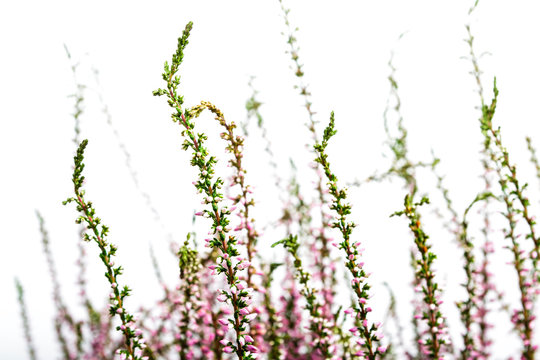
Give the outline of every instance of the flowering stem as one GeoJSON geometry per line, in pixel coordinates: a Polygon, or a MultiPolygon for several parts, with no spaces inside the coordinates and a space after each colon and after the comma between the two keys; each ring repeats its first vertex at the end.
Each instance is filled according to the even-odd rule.
{"type": "Polygon", "coordinates": [[[101,219],[95,216],[95,211],[91,202],[87,202],[84,198],[85,191],[81,188],[85,177],[81,175],[84,168],[84,152],[89,140],[83,140],[79,146],[76,156],[74,157],[75,167],[73,175],[73,180],[75,197],[71,197],[64,201],[64,205],[75,201],[77,207],[77,211],[81,214],[76,220],[76,224],[86,223],[87,229],[91,230],[91,234],[85,232],[84,237],[85,241],[89,241],[93,240],[98,246],[101,251],[100,257],[106,268],[105,275],[109,282],[112,290],[110,295],[111,301],[109,312],[111,316],[118,314],[122,324],[116,329],[122,332],[125,338],[126,349],[119,351],[121,358],[132,360],[143,360],[147,358],[142,356],[142,352],[146,345],[142,335],[141,330],[135,328],[134,324],[135,318],[127,312],[124,306],[124,300],[129,294],[131,290],[126,286],[119,290],[117,277],[122,274],[123,270],[121,266],[114,267],[114,263],[112,257],[116,255],[117,247],[107,242],[106,238],[109,228],[101,223],[101,219]]]}
{"type": "Polygon", "coordinates": [[[189,343],[191,330],[190,329],[191,323],[190,319],[195,317],[195,315],[200,308],[200,301],[197,297],[199,282],[199,274],[202,267],[199,260],[197,251],[188,247],[187,239],[184,244],[180,249],[178,255],[179,259],[180,277],[183,280],[180,286],[180,290],[183,296],[183,300],[181,314],[181,319],[178,324],[180,332],[179,335],[179,355],[181,360],[185,360],[192,359],[194,355],[189,343]]]}
{"type": "MultiPolygon", "coordinates": [[[[199,169],[199,179],[194,184],[199,193],[205,193],[203,204],[209,205],[211,209],[206,209],[200,214],[213,219],[212,232],[213,238],[207,240],[208,246],[220,250],[216,265],[211,265],[211,269],[214,274],[225,273],[229,291],[222,290],[219,299],[224,302],[230,301],[234,311],[234,319],[219,319],[220,323],[225,326],[234,328],[236,334],[234,343],[225,339],[221,340],[224,352],[236,354],[240,360],[249,360],[254,359],[253,353],[258,352],[258,348],[253,345],[254,340],[246,333],[246,325],[255,318],[256,314],[250,313],[251,295],[252,289],[243,284],[238,277],[240,271],[250,266],[249,262],[245,262],[243,258],[239,257],[239,252],[236,247],[237,237],[226,234],[230,231],[228,215],[232,213],[226,206],[218,205],[224,197],[220,192],[224,181],[218,177],[213,183],[214,166],[217,162],[216,158],[209,155],[203,143],[208,138],[203,134],[195,134],[194,129],[195,125],[193,120],[206,108],[213,112],[221,125],[228,127],[227,136],[231,137],[232,128],[235,124],[227,124],[220,110],[208,102],[203,102],[199,105],[189,110],[183,110],[183,96],[178,95],[178,86],[181,79],[176,74],[184,56],[184,50],[188,43],[188,37],[193,25],[190,21],[179,39],[176,52],[172,57],[171,67],[166,61],[162,78],[167,82],[167,89],[159,89],[153,92],[157,96],[167,95],[169,104],[175,111],[172,115],[173,121],[178,123],[183,128],[182,135],[185,139],[182,146],[184,150],[192,149],[193,153],[191,164],[199,169]],[[233,265],[233,259],[238,262],[233,265]]],[[[234,143],[227,148],[239,153],[240,138],[233,137],[234,143]]]]}
{"type": "Polygon", "coordinates": [[[376,342],[380,341],[380,336],[374,332],[379,328],[376,324],[369,325],[367,321],[367,314],[372,310],[367,306],[368,292],[370,287],[366,280],[367,276],[363,268],[363,262],[357,262],[357,257],[360,252],[357,248],[361,244],[357,242],[352,246],[350,242],[351,232],[356,225],[351,222],[347,222],[347,217],[351,212],[351,206],[343,201],[346,200],[346,191],[337,187],[337,178],[331,171],[328,156],[325,152],[329,140],[336,132],[334,114],[332,111],[330,118],[330,122],[324,132],[323,139],[321,144],[315,144],[314,148],[317,153],[317,158],[314,160],[321,165],[328,180],[328,185],[330,193],[333,197],[333,202],[330,208],[336,212],[338,218],[330,225],[334,228],[336,228],[342,233],[343,241],[339,244],[339,248],[343,249],[347,256],[346,266],[353,277],[352,286],[357,298],[359,308],[355,309],[357,317],[362,321],[362,326],[360,332],[360,336],[365,340],[364,347],[367,352],[366,356],[370,359],[375,359],[377,355],[383,354],[387,350],[383,347],[377,347],[376,342]]]}
{"type": "Polygon", "coordinates": [[[442,346],[447,343],[443,335],[446,335],[446,331],[443,317],[439,309],[440,302],[439,288],[437,283],[434,279],[434,273],[432,266],[436,255],[430,251],[430,245],[427,244],[428,235],[425,234],[421,226],[420,217],[416,210],[417,207],[430,202],[427,198],[423,197],[419,203],[412,203],[412,195],[406,194],[404,204],[405,210],[396,212],[391,216],[399,216],[404,215],[410,220],[409,227],[415,236],[415,243],[421,258],[416,260],[416,276],[422,285],[422,289],[424,296],[424,303],[428,306],[423,315],[423,319],[427,321],[430,335],[429,339],[423,339],[423,344],[427,346],[427,353],[433,359],[440,359],[442,356],[442,346]]]}
{"type": "MultiPolygon", "coordinates": [[[[336,282],[335,271],[328,272],[325,264],[328,260],[331,264],[329,243],[331,241],[326,231],[330,228],[329,217],[325,212],[323,205],[327,203],[325,188],[322,175],[319,168],[316,165],[312,167],[316,171],[317,177],[315,187],[318,198],[317,203],[320,212],[321,224],[320,229],[309,229],[315,241],[320,243],[320,258],[316,258],[315,266],[317,266],[321,279],[324,291],[325,305],[325,311],[328,318],[331,319],[331,309],[336,282]]],[[[319,139],[316,128],[317,122],[315,119],[316,112],[312,109],[311,93],[307,85],[303,82],[304,76],[303,65],[300,61],[299,52],[300,49],[296,37],[296,33],[298,29],[293,27],[289,20],[289,15],[290,9],[286,8],[282,0],[279,0],[285,23],[287,30],[287,44],[290,46],[288,51],[294,64],[292,68],[297,79],[298,83],[294,88],[299,89],[300,93],[304,100],[304,106],[308,114],[308,122],[305,124],[311,135],[312,139],[312,143],[318,143],[319,139]]]]}
{"type": "Polygon", "coordinates": [[[50,249],[48,232],[45,225],[45,221],[40,212],[36,210],[36,215],[39,222],[43,248],[45,255],[53,288],[53,299],[56,307],[57,313],[55,321],[55,331],[65,359],[67,360],[79,356],[82,350],[82,333],[80,324],[75,322],[62,298],[60,285],[54,259],[50,249]],[[63,327],[66,323],[72,332],[76,334],[77,353],[73,354],[68,343],[68,340],[64,334],[63,327]]]}

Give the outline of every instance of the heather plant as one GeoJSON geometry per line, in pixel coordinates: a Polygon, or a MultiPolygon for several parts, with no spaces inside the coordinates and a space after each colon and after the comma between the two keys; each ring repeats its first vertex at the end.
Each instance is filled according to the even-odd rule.
{"type": "MultiPolygon", "coordinates": [[[[131,288],[120,283],[124,268],[116,263],[117,248],[85,192],[85,150],[90,142],[81,139],[81,118],[86,87],[78,82],[76,63],[71,64],[76,86],[73,141],[77,146],[72,177],[73,193],[63,204],[74,203],[78,216],[75,222],[80,225],[77,283],[80,301],[85,311],[82,316],[69,308],[63,296],[44,217],[37,211],[43,249],[53,288],[52,297],[56,312],[54,325],[62,359],[116,359],[143,360],[166,359],[287,359],[377,360],[382,359],[498,359],[491,351],[494,304],[516,295],[509,289],[503,300],[493,280],[495,223],[497,209],[506,222],[502,232],[516,277],[518,304],[508,316],[520,340],[520,358],[529,360],[536,358],[537,346],[535,337],[536,303],[538,292],[540,239],[526,187],[504,144],[501,128],[494,125],[499,91],[494,80],[492,101],[486,103],[479,61],[475,53],[471,28],[467,26],[467,44],[480,99],[481,160],[483,186],[463,210],[459,209],[439,169],[442,160],[432,154],[432,161],[414,161],[409,151],[410,137],[402,111],[393,55],[389,63],[390,95],[382,118],[392,161],[387,169],[352,185],[359,186],[394,178],[400,179],[405,194],[403,208],[388,216],[404,217],[408,222],[412,279],[412,343],[395,309],[403,297],[388,286],[390,302],[384,322],[394,322],[395,333],[378,320],[385,304],[372,294],[378,284],[366,269],[378,260],[366,250],[362,230],[371,224],[352,221],[354,203],[335,173],[329,142],[338,133],[333,111],[321,137],[296,38],[297,30],[291,23],[288,8],[279,0],[287,30],[285,35],[298,90],[306,110],[313,183],[311,189],[299,182],[295,159],[291,159],[290,179],[284,178],[264,119],[259,94],[250,80],[252,94],[245,105],[248,121],[239,124],[244,134],[239,136],[236,122],[227,120],[223,111],[211,101],[201,101],[192,107],[185,105],[190,90],[181,88],[180,72],[194,23],[187,23],[170,61],[165,62],[162,75],[163,86],[152,93],[167,100],[174,126],[179,126],[184,158],[194,170],[193,186],[201,202],[194,212],[192,227],[197,217],[205,228],[204,240],[199,243],[200,233],[191,229],[182,244],[175,244],[169,233],[169,246],[176,258],[176,284],[168,285],[152,244],[150,256],[162,297],[152,305],[135,309],[130,304],[131,288]],[[461,298],[453,305],[458,314],[460,339],[453,338],[446,310],[438,260],[446,254],[436,254],[434,244],[440,239],[428,237],[427,221],[420,209],[431,209],[439,218],[426,218],[450,233],[463,258],[453,271],[463,270],[461,298]],[[257,135],[249,131],[249,119],[256,119],[274,186],[282,207],[279,217],[272,219],[259,211],[258,190],[251,183],[246,139],[257,135]],[[90,301],[87,288],[87,242],[96,244],[110,292],[103,310],[90,301]],[[221,129],[199,130],[208,110],[221,129]],[[420,171],[436,181],[435,190],[430,193],[420,180],[420,171]],[[284,236],[266,237],[261,229],[273,226],[284,236]],[[225,151],[214,150],[213,134],[218,133],[225,151]],[[478,227],[472,210],[479,208],[481,220],[478,227]],[[470,229],[477,228],[482,235],[481,243],[470,229]],[[428,197],[443,202],[430,205],[428,197]],[[217,165],[221,162],[228,164],[226,170],[217,165]]],[[[111,117],[100,93],[99,99],[136,188],[164,231],[164,224],[149,194],[143,191],[129,152],[111,121],[111,117]]],[[[35,350],[22,284],[15,280],[29,358],[40,358],[35,350]]],[[[538,173],[539,166],[530,136],[526,139],[532,163],[538,173]]]]}

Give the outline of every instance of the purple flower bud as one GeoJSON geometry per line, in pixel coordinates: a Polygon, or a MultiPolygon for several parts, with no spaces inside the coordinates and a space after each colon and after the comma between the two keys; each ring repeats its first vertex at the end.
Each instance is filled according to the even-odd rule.
{"type": "Polygon", "coordinates": [[[249,308],[243,308],[238,312],[241,312],[239,313],[243,315],[247,315],[251,312],[247,309],[249,308]]]}
{"type": "Polygon", "coordinates": [[[252,345],[247,345],[246,347],[248,351],[253,352],[251,353],[256,353],[260,350],[258,348],[252,345]]]}
{"type": "Polygon", "coordinates": [[[254,341],[254,339],[249,335],[245,335],[245,340],[249,343],[253,343],[254,341]]]}

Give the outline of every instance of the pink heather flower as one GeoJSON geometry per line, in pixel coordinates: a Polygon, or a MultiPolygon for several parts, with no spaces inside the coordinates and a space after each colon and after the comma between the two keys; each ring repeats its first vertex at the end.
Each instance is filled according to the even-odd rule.
{"type": "Polygon", "coordinates": [[[381,346],[376,349],[381,353],[382,353],[386,352],[386,348],[385,346],[381,346]]]}
{"type": "Polygon", "coordinates": [[[219,320],[218,318],[218,321],[221,325],[226,326],[228,326],[229,322],[228,320],[224,318],[220,318],[219,320]]]}
{"type": "Polygon", "coordinates": [[[359,301],[360,303],[365,304],[366,303],[366,299],[364,298],[360,298],[359,301]]]}
{"type": "Polygon", "coordinates": [[[251,313],[253,314],[250,314],[246,316],[245,315],[245,319],[249,320],[247,321],[251,321],[258,316],[257,315],[256,313],[255,313],[251,313]]]}
{"type": "Polygon", "coordinates": [[[348,330],[352,333],[356,333],[358,330],[358,328],[357,327],[353,327],[348,330]]]}
{"type": "Polygon", "coordinates": [[[344,313],[349,315],[353,312],[353,308],[349,308],[345,310],[344,313]]]}
{"type": "Polygon", "coordinates": [[[251,353],[256,353],[260,350],[258,348],[252,345],[247,345],[246,347],[248,351],[253,352],[251,353]]]}
{"type": "Polygon", "coordinates": [[[222,294],[217,296],[217,300],[221,302],[225,302],[228,298],[225,294],[222,294]]]}
{"type": "Polygon", "coordinates": [[[254,339],[249,335],[245,335],[245,340],[249,343],[253,343],[254,341],[254,339]]]}
{"type": "Polygon", "coordinates": [[[238,267],[238,268],[242,270],[243,269],[249,268],[248,267],[252,264],[249,262],[243,262],[239,264],[238,267]]]}
{"type": "Polygon", "coordinates": [[[226,346],[229,342],[228,340],[224,339],[223,339],[219,341],[222,345],[226,346]]]}
{"type": "Polygon", "coordinates": [[[240,314],[244,315],[248,315],[250,312],[248,308],[243,308],[239,311],[240,313],[240,314]]]}
{"type": "Polygon", "coordinates": [[[223,351],[227,353],[231,353],[235,350],[230,346],[227,346],[223,348],[223,351]]]}

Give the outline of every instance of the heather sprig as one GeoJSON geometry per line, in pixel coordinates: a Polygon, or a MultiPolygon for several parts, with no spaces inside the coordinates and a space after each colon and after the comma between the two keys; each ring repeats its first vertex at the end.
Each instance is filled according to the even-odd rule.
{"type": "Polygon", "coordinates": [[[178,254],[179,262],[181,284],[179,290],[182,295],[181,318],[178,323],[179,329],[179,333],[177,338],[179,347],[178,350],[180,359],[185,360],[192,359],[194,355],[193,346],[195,340],[193,338],[193,331],[196,326],[192,321],[202,306],[199,296],[199,278],[202,267],[198,256],[198,252],[188,246],[189,237],[180,249],[178,254]]]}
{"type": "Polygon", "coordinates": [[[31,360],[35,360],[37,359],[35,347],[32,336],[32,333],[28,316],[27,309],[24,297],[24,289],[19,280],[15,278],[15,284],[18,296],[18,301],[20,310],[20,314],[23,326],[24,335],[29,356],[31,360]]]}
{"type": "Polygon", "coordinates": [[[45,225],[45,221],[40,212],[36,210],[36,215],[39,222],[43,248],[53,288],[53,299],[57,313],[55,317],[55,329],[56,335],[61,347],[63,355],[66,360],[73,358],[78,358],[82,352],[83,334],[82,332],[81,323],[74,320],[62,297],[60,284],[53,255],[50,249],[50,243],[48,231],[45,225]],[[71,344],[70,340],[64,333],[64,328],[66,325],[75,336],[75,344],[71,344]]]}
{"type": "Polygon", "coordinates": [[[352,276],[352,287],[357,297],[358,307],[353,308],[357,317],[361,322],[361,328],[350,331],[360,336],[363,340],[363,348],[365,351],[364,357],[371,360],[376,359],[377,355],[383,354],[386,349],[384,346],[376,346],[382,337],[378,331],[378,324],[368,324],[367,316],[371,309],[367,304],[370,286],[366,281],[368,276],[363,268],[363,262],[358,262],[358,256],[362,253],[358,248],[361,242],[356,242],[352,244],[350,239],[352,231],[356,225],[347,221],[347,217],[351,212],[351,204],[345,203],[347,195],[345,189],[339,189],[337,183],[337,178],[331,171],[328,156],[325,151],[331,137],[336,134],[334,114],[332,111],[329,124],[325,129],[321,144],[315,144],[314,148],[317,153],[317,158],[314,160],[321,165],[328,180],[328,186],[330,194],[334,199],[330,208],[335,211],[337,217],[331,226],[337,229],[341,232],[343,240],[339,243],[338,247],[344,250],[347,257],[346,266],[349,270],[352,276]]]}
{"type": "MultiPolygon", "coordinates": [[[[79,227],[79,241],[76,243],[79,251],[76,262],[78,269],[77,283],[79,286],[79,293],[82,305],[86,308],[90,327],[95,334],[99,327],[99,314],[97,313],[88,296],[87,290],[86,273],[86,252],[82,241],[85,230],[84,224],[79,227]]],[[[74,122],[74,136],[73,141],[77,147],[80,143],[81,127],[81,121],[84,111],[85,91],[89,88],[79,80],[80,71],[79,70],[80,63],[74,60],[66,44],[63,45],[67,56],[71,64],[71,69],[73,81],[76,89],[70,96],[74,98],[74,111],[72,115],[74,122]]],[[[82,332],[78,343],[82,346],[82,332]]]]}
{"type": "Polygon", "coordinates": [[[289,47],[288,53],[289,53],[293,62],[293,70],[298,82],[298,84],[294,87],[299,90],[301,95],[304,99],[304,107],[305,107],[309,117],[309,121],[306,125],[311,133],[313,142],[317,143],[318,139],[316,128],[317,122],[314,117],[315,113],[312,108],[311,93],[307,86],[303,81],[304,74],[303,65],[300,61],[299,56],[299,46],[297,42],[296,35],[299,29],[297,27],[293,27],[289,20],[289,16],[290,9],[286,8],[282,0],[279,0],[285,24],[287,28],[287,34],[283,34],[286,36],[289,47]]]}
{"type": "MultiPolygon", "coordinates": [[[[320,251],[314,253],[315,255],[314,264],[321,279],[325,301],[325,312],[328,319],[332,319],[332,309],[333,297],[336,292],[335,287],[337,283],[335,276],[335,271],[329,271],[325,263],[332,263],[330,247],[331,240],[328,234],[330,227],[329,221],[330,217],[325,211],[324,205],[328,203],[323,182],[323,175],[316,163],[312,165],[316,173],[317,177],[315,184],[317,198],[313,204],[313,209],[319,211],[321,222],[320,227],[311,224],[310,233],[314,241],[311,247],[315,248],[319,243],[320,251]]],[[[279,0],[285,24],[287,28],[287,33],[285,34],[289,48],[288,52],[293,63],[292,69],[297,80],[295,87],[304,100],[304,107],[308,114],[308,122],[305,124],[309,131],[312,138],[312,143],[307,145],[309,150],[313,144],[320,142],[316,127],[318,122],[315,118],[316,113],[312,108],[312,104],[311,93],[308,87],[304,82],[304,76],[303,65],[300,61],[299,54],[300,49],[296,38],[296,34],[299,29],[291,24],[289,18],[290,9],[285,7],[283,0],[279,0]]]]}
{"type": "Polygon", "coordinates": [[[523,192],[528,184],[520,185],[516,172],[516,166],[509,161],[509,153],[502,143],[500,128],[494,129],[492,122],[496,109],[498,93],[495,79],[493,90],[494,96],[490,105],[482,104],[482,116],[480,120],[481,130],[485,137],[485,142],[487,150],[498,178],[501,192],[501,197],[506,207],[505,216],[508,222],[508,227],[505,232],[505,237],[509,239],[511,243],[510,248],[514,257],[513,264],[517,272],[520,291],[520,297],[521,309],[515,309],[511,319],[523,343],[523,349],[522,356],[526,359],[533,359],[537,348],[533,343],[534,302],[538,291],[538,258],[540,241],[535,232],[535,221],[529,210],[530,202],[523,192]],[[532,240],[532,248],[528,257],[524,256],[525,251],[517,233],[517,227],[520,219],[525,221],[529,230],[524,238],[532,240]],[[520,204],[519,208],[515,206],[516,201],[520,204]],[[531,260],[529,265],[527,259],[531,260]]]}
{"type": "Polygon", "coordinates": [[[510,162],[509,154],[504,144],[503,146],[500,128],[494,128],[492,121],[494,116],[497,103],[497,99],[499,92],[497,88],[495,78],[493,88],[494,96],[490,106],[483,104],[482,109],[481,126],[482,130],[487,132],[496,148],[492,150],[495,156],[499,156],[494,160],[500,163],[501,168],[499,174],[504,170],[506,172],[503,177],[499,179],[500,185],[504,188],[511,184],[510,193],[519,203],[522,207],[517,212],[526,222],[530,231],[525,237],[532,240],[534,248],[530,255],[533,261],[535,276],[538,276],[537,261],[540,254],[540,239],[536,234],[535,228],[536,222],[529,209],[530,203],[524,192],[528,184],[521,185],[517,176],[516,166],[510,162]]]}
{"type": "Polygon", "coordinates": [[[332,331],[332,324],[324,317],[323,306],[317,296],[317,290],[311,286],[310,281],[311,276],[304,268],[298,252],[300,246],[297,235],[289,235],[288,237],[271,245],[274,247],[281,244],[287,250],[294,260],[295,276],[302,286],[301,293],[304,297],[306,301],[306,308],[310,315],[310,319],[309,328],[313,335],[312,346],[319,350],[324,359],[334,359],[332,350],[335,346],[332,331]]]}
{"type": "MultiPolygon", "coordinates": [[[[510,240],[511,244],[507,246],[511,251],[514,257],[513,264],[518,277],[521,309],[514,309],[511,320],[523,343],[522,358],[531,359],[535,357],[537,346],[532,344],[533,337],[534,305],[538,291],[539,273],[538,264],[540,241],[535,232],[535,219],[529,212],[529,200],[524,194],[527,184],[521,185],[517,177],[516,166],[510,162],[508,151],[502,142],[501,129],[493,127],[493,119],[495,114],[499,92],[494,78],[492,102],[488,105],[485,101],[480,68],[478,59],[475,53],[474,40],[470,26],[466,25],[467,35],[466,41],[469,47],[469,59],[474,67],[471,72],[475,79],[481,104],[480,130],[483,136],[483,161],[485,172],[487,174],[493,169],[496,175],[501,192],[500,199],[505,205],[507,211],[504,215],[508,222],[508,227],[505,231],[505,237],[510,240]],[[532,241],[532,249],[526,257],[517,229],[520,219],[525,221],[529,228],[526,238],[532,241]],[[515,205],[516,200],[521,205],[518,209],[515,205]]],[[[471,9],[470,13],[474,11],[478,4],[478,0],[471,9]]],[[[486,255],[490,247],[486,239],[486,255]]],[[[486,214],[486,234],[489,220],[486,214]]],[[[481,278],[489,279],[486,272],[481,278]]],[[[486,188],[490,186],[486,175],[486,188]]],[[[486,343],[482,337],[482,344],[486,343]]]]}
{"type": "MultiPolygon", "coordinates": [[[[203,110],[207,109],[213,113],[221,126],[225,128],[226,132],[221,133],[221,138],[228,142],[226,151],[233,154],[234,158],[229,160],[229,164],[235,171],[231,180],[233,184],[237,184],[240,189],[240,193],[231,197],[234,206],[239,208],[238,215],[240,218],[240,225],[235,228],[234,231],[246,230],[247,241],[246,245],[248,258],[248,272],[247,281],[248,287],[253,287],[252,279],[255,269],[252,265],[256,251],[256,244],[259,235],[255,228],[254,219],[249,215],[250,207],[254,206],[251,187],[246,183],[245,178],[246,169],[242,165],[243,154],[242,154],[244,138],[243,137],[235,135],[233,130],[237,127],[234,122],[228,123],[225,119],[223,114],[219,109],[209,102],[202,101],[201,104],[194,107],[189,110],[190,116],[194,118],[198,117],[203,110]]],[[[244,241],[239,241],[239,244],[243,245],[244,241]]]]}
{"type": "Polygon", "coordinates": [[[420,202],[413,203],[412,195],[406,194],[404,202],[404,210],[396,212],[391,216],[398,216],[405,215],[409,220],[409,227],[413,233],[416,247],[420,256],[415,259],[416,270],[415,275],[422,290],[424,297],[424,303],[427,305],[422,315],[422,319],[427,322],[429,336],[421,339],[425,354],[434,359],[440,359],[444,357],[444,345],[448,343],[447,336],[448,336],[444,318],[438,306],[443,302],[439,299],[441,294],[438,284],[435,280],[435,275],[432,262],[436,259],[436,255],[429,250],[431,246],[427,242],[429,237],[423,230],[420,220],[420,216],[417,211],[417,207],[430,202],[427,197],[423,197],[420,202]]]}
{"type": "Polygon", "coordinates": [[[107,241],[107,236],[110,229],[105,225],[101,224],[101,219],[96,216],[93,204],[84,198],[85,192],[82,188],[83,182],[85,178],[82,174],[84,167],[84,152],[89,140],[83,140],[79,146],[74,161],[75,166],[72,179],[74,186],[74,191],[75,197],[71,197],[62,203],[65,205],[74,202],[80,215],[76,220],[77,224],[85,223],[87,228],[90,232],[84,233],[84,240],[89,242],[94,241],[98,246],[100,250],[100,257],[106,268],[105,276],[110,284],[111,289],[109,311],[111,317],[117,315],[121,321],[121,325],[115,328],[124,335],[126,348],[118,351],[121,359],[134,360],[143,360],[148,358],[143,356],[143,350],[146,346],[145,341],[142,337],[142,331],[136,327],[135,323],[136,319],[126,309],[124,305],[125,298],[130,295],[131,289],[126,286],[120,289],[117,277],[122,274],[123,270],[121,266],[114,266],[113,257],[116,255],[117,247],[107,241]]]}
{"type": "MultiPolygon", "coordinates": [[[[213,237],[207,241],[209,247],[219,249],[217,264],[210,267],[214,274],[225,274],[229,290],[221,290],[219,300],[223,302],[230,302],[233,308],[233,319],[227,318],[222,318],[218,321],[226,328],[233,328],[236,334],[233,342],[223,338],[220,342],[224,345],[223,351],[227,353],[235,353],[240,360],[247,360],[254,359],[253,353],[260,351],[253,345],[254,341],[252,337],[247,334],[247,325],[257,316],[250,307],[252,300],[252,289],[239,279],[239,273],[250,266],[250,262],[241,257],[237,245],[237,237],[227,234],[232,230],[229,226],[230,221],[227,216],[231,214],[232,210],[219,204],[223,199],[223,195],[220,190],[224,184],[223,180],[219,177],[213,182],[214,168],[217,160],[214,156],[210,156],[203,143],[208,139],[205,134],[194,132],[194,119],[206,108],[215,114],[220,124],[226,127],[228,131],[222,136],[233,142],[226,148],[234,153],[239,171],[237,175],[238,183],[243,181],[242,167],[238,160],[241,156],[240,151],[242,139],[231,134],[234,124],[227,124],[220,110],[208,102],[203,102],[192,109],[182,109],[184,98],[178,94],[178,87],[181,78],[176,74],[184,56],[184,50],[188,43],[188,38],[193,25],[190,21],[179,39],[176,53],[172,57],[171,66],[165,61],[163,79],[167,84],[167,90],[161,88],[153,92],[156,96],[167,95],[169,104],[175,111],[172,115],[173,121],[178,123],[183,129],[181,134],[185,138],[182,148],[186,150],[191,149],[193,153],[191,164],[199,169],[199,179],[193,183],[198,191],[205,195],[203,203],[211,208],[200,213],[213,221],[211,233],[213,237]]],[[[249,191],[244,187],[245,194],[249,191]]],[[[246,200],[245,207],[250,202],[246,200]]]]}
{"type": "MultiPolygon", "coordinates": [[[[475,317],[480,329],[476,341],[476,349],[472,355],[490,357],[489,349],[491,342],[488,335],[488,331],[493,325],[488,322],[488,315],[490,311],[488,305],[490,292],[498,293],[492,279],[492,275],[488,269],[494,249],[491,237],[492,230],[491,225],[491,216],[489,209],[491,197],[487,197],[483,202],[484,206],[481,210],[483,217],[483,226],[481,230],[483,237],[483,243],[481,247],[482,260],[479,266],[475,271],[477,275],[477,285],[479,289],[479,293],[474,299],[477,308],[475,317]]],[[[481,161],[483,169],[482,178],[484,185],[484,193],[491,193],[493,186],[493,174],[495,171],[492,161],[493,155],[491,149],[491,140],[486,129],[481,126],[481,131],[483,135],[483,141],[481,153],[481,161]]],[[[468,60],[472,63],[473,68],[471,72],[475,80],[482,109],[485,103],[484,98],[484,91],[481,77],[482,73],[479,64],[479,60],[476,54],[474,46],[474,37],[472,33],[470,25],[466,23],[467,36],[465,40],[468,46],[469,50],[468,60]]],[[[479,1],[477,0],[469,10],[469,16],[475,11],[478,5],[479,1]]],[[[502,302],[502,292],[498,296],[502,302]]]]}

